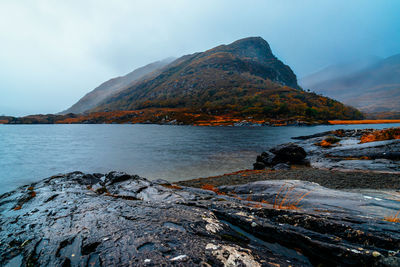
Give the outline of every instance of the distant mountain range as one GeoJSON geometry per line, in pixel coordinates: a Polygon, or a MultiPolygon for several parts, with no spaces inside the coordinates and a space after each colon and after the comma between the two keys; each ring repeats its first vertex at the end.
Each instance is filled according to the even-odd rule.
{"type": "Polygon", "coordinates": [[[109,80],[86,95],[74,105],[63,113],[73,113],[136,110],[150,108],[183,108],[198,112],[210,114],[238,114],[238,116],[250,116],[260,118],[293,118],[311,120],[344,119],[354,119],[362,117],[361,113],[355,109],[346,106],[335,100],[302,90],[298,84],[296,76],[290,68],[274,56],[268,43],[260,37],[250,37],[233,42],[228,45],[221,45],[206,51],[183,56],[175,60],[166,60],[150,64],[125,76],[109,80]]]}
{"type": "Polygon", "coordinates": [[[362,60],[345,64],[331,66],[301,79],[300,84],[305,88],[338,100],[346,104],[351,105],[367,113],[385,113],[389,114],[393,113],[400,112],[400,53],[389,58],[383,59],[372,57],[362,60]]]}

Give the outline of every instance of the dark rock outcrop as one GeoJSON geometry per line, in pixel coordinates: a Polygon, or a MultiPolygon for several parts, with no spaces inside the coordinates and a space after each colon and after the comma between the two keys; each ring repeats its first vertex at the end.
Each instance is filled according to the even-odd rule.
{"type": "Polygon", "coordinates": [[[257,161],[253,164],[254,171],[255,170],[262,170],[266,168],[266,166],[263,162],[257,161]]]}
{"type": "Polygon", "coordinates": [[[288,144],[281,145],[271,149],[270,152],[271,152],[276,155],[275,156],[272,160],[273,163],[286,163],[293,164],[302,163],[306,157],[308,155],[307,154],[303,148],[293,143],[290,143],[288,144]]]}
{"type": "Polygon", "coordinates": [[[303,147],[308,154],[307,158],[311,161],[311,166],[318,168],[334,169],[357,170],[366,170],[390,172],[395,172],[400,173],[400,140],[396,139],[363,143],[360,142],[361,137],[372,133],[374,129],[357,129],[355,130],[339,130],[326,132],[310,136],[295,137],[294,139],[302,140],[296,143],[303,147]],[[331,139],[337,137],[337,141],[334,145],[323,148],[320,145],[322,141],[331,139]]]}
{"type": "Polygon", "coordinates": [[[360,194],[330,190],[313,183],[296,181],[263,181],[244,185],[216,188],[211,191],[172,185],[165,181],[152,182],[138,176],[115,172],[106,175],[75,172],[64,175],[57,175],[0,196],[0,263],[27,266],[224,266],[308,266],[313,265],[398,266],[400,262],[399,248],[400,244],[400,232],[398,224],[382,221],[381,215],[399,208],[397,202],[384,199],[380,206],[376,206],[372,197],[366,198],[360,194]]]}
{"type": "Polygon", "coordinates": [[[289,165],[302,165],[334,170],[358,170],[379,171],[400,173],[400,139],[395,139],[362,143],[360,138],[374,132],[374,129],[358,129],[350,130],[338,129],[340,130],[328,131],[307,136],[302,136],[291,138],[299,141],[295,143],[283,144],[273,148],[268,152],[264,152],[256,158],[256,163],[252,164],[255,170],[261,170],[266,168],[281,169],[280,167],[274,168],[275,165],[283,163],[289,165]],[[275,156],[271,157],[272,152],[275,156]]]}
{"type": "Polygon", "coordinates": [[[309,165],[309,163],[306,159],[307,154],[303,148],[293,143],[289,143],[287,144],[283,144],[275,147],[269,150],[269,152],[264,152],[256,158],[256,163],[253,164],[253,168],[256,170],[261,170],[267,167],[273,167],[273,169],[286,169],[291,167],[289,165],[295,164],[298,165],[309,165]]]}

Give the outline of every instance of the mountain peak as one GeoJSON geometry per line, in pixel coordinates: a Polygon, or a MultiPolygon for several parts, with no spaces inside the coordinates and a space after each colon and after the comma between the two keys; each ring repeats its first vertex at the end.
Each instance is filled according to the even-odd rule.
{"type": "Polygon", "coordinates": [[[203,115],[235,114],[241,118],[250,116],[261,119],[270,118],[278,119],[287,118],[304,118],[308,119],[355,118],[361,116],[358,111],[344,106],[336,101],[303,91],[298,85],[296,76],[290,68],[274,56],[268,43],[262,37],[251,37],[238,40],[230,44],[218,46],[209,50],[181,57],[151,75],[136,81],[130,85],[118,88],[116,92],[104,99],[89,111],[102,111],[141,110],[157,108],[168,109],[180,117],[185,115],[187,111],[203,113],[198,120],[204,120],[203,115]]]}
{"type": "Polygon", "coordinates": [[[209,52],[228,52],[233,54],[236,56],[243,58],[248,58],[259,61],[266,61],[276,59],[276,58],[273,54],[271,49],[267,41],[266,41],[261,37],[249,37],[240,39],[230,44],[226,45],[221,45],[213,49],[209,50],[209,52]]]}
{"type": "Polygon", "coordinates": [[[252,45],[263,46],[267,46],[269,49],[269,45],[268,42],[261,37],[257,36],[258,37],[248,37],[237,40],[230,44],[231,45],[238,45],[245,46],[252,45]]]}

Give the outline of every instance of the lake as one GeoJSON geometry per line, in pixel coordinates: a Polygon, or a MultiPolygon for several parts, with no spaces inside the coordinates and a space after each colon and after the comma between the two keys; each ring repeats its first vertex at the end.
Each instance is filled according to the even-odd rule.
{"type": "Polygon", "coordinates": [[[399,126],[399,124],[349,125],[325,125],[301,127],[213,127],[150,125],[104,125],[99,125],[79,124],[81,125],[0,125],[0,194],[25,184],[60,173],[76,171],[105,173],[114,170],[135,174],[151,179],[161,178],[171,181],[175,181],[193,178],[212,176],[250,168],[255,160],[256,155],[274,145],[290,141],[292,136],[307,135],[334,129],[375,128],[379,129],[388,127],[399,126]]]}

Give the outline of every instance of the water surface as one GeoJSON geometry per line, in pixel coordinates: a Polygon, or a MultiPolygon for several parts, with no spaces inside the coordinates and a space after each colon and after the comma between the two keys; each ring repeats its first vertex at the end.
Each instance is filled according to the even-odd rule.
{"type": "Polygon", "coordinates": [[[152,179],[160,178],[175,181],[192,178],[212,176],[244,169],[251,168],[257,154],[276,144],[290,141],[291,137],[342,128],[384,128],[397,126],[393,124],[316,126],[308,127],[208,127],[184,126],[149,125],[83,125],[0,125],[0,194],[17,187],[55,174],[76,171],[105,173],[114,170],[123,171],[152,179]]]}

